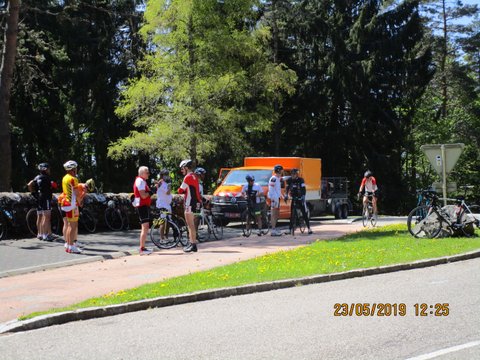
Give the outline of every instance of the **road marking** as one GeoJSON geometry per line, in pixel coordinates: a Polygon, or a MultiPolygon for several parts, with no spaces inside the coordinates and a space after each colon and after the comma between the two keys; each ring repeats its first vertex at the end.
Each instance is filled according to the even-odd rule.
{"type": "Polygon", "coordinates": [[[461,345],[459,345],[444,349],[429,353],[407,359],[405,360],[425,360],[434,358],[445,354],[462,350],[468,348],[480,345],[480,341],[474,341],[461,345]]]}

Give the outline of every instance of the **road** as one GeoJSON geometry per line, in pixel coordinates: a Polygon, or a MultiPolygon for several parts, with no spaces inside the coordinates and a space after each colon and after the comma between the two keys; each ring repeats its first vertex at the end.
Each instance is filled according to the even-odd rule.
{"type": "Polygon", "coordinates": [[[329,359],[428,359],[441,353],[440,359],[480,359],[480,258],[433,267],[333,282],[182,305],[68,324],[0,337],[0,359],[65,359],[329,359]],[[347,316],[334,317],[334,303],[406,303],[407,316],[369,317],[347,316]],[[414,303],[449,303],[449,316],[415,316],[414,303]]]}

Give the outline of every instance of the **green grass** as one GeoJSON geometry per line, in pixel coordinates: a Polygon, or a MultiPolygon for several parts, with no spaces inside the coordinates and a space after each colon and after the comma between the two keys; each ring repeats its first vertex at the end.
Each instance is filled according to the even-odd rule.
{"type": "Polygon", "coordinates": [[[480,237],[466,238],[416,239],[410,236],[405,225],[392,225],[348,235],[338,239],[325,241],[317,241],[313,244],[286,251],[281,251],[232,264],[165,280],[131,289],[114,292],[78,303],[71,306],[22,316],[20,320],[44,314],[97,306],[104,306],[169,295],[188,293],[202,290],[237,286],[261,282],[302,277],[311,275],[341,272],[361,268],[366,268],[401,263],[462,253],[480,248],[480,237]]]}

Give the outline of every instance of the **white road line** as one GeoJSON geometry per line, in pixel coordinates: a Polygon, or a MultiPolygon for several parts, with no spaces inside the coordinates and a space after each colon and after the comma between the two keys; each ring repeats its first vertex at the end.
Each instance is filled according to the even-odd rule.
{"type": "Polygon", "coordinates": [[[459,345],[444,349],[414,357],[405,360],[425,360],[434,358],[445,354],[462,350],[468,348],[480,345],[480,341],[475,341],[460,345],[459,345]]]}

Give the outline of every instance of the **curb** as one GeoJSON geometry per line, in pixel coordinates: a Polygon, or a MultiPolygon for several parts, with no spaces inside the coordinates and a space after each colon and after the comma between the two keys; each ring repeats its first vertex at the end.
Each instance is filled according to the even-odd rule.
{"type": "Polygon", "coordinates": [[[8,271],[0,272],[0,279],[3,278],[41,271],[70,266],[99,261],[120,258],[126,256],[134,255],[138,255],[139,251],[135,250],[130,251],[126,250],[124,251],[118,251],[103,255],[98,255],[90,256],[87,258],[82,258],[73,260],[63,261],[55,263],[35,266],[31,267],[17,269],[8,271]]]}
{"type": "Polygon", "coordinates": [[[382,266],[374,268],[358,269],[345,272],[322,275],[307,276],[302,278],[281,280],[263,283],[259,283],[235,287],[215,289],[191,293],[156,298],[103,307],[95,307],[44,315],[23,321],[14,320],[0,325],[0,334],[28,331],[54,325],[58,325],[80,320],[87,320],[149,309],[176,305],[200,301],[210,300],[287,288],[303,285],[315,284],[347,279],[421,268],[471,259],[480,257],[480,250],[471,252],[439,258],[422,260],[401,264],[382,266]]]}

